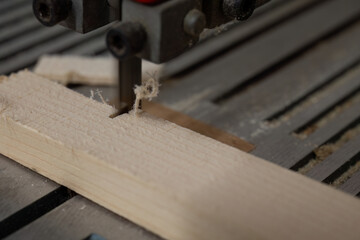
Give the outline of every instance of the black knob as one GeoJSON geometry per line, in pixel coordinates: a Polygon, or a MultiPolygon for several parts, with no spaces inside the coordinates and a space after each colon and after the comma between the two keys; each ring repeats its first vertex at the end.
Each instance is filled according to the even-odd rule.
{"type": "Polygon", "coordinates": [[[142,25],[138,23],[132,22],[120,22],[110,29],[110,31],[108,32],[106,40],[108,48],[113,55],[119,59],[123,60],[140,52],[142,49],[146,40],[146,33],[142,25]]]}
{"type": "Polygon", "coordinates": [[[43,25],[48,26],[53,26],[64,20],[68,17],[71,10],[71,6],[72,4],[71,0],[34,0],[33,3],[33,9],[34,13],[37,18],[43,25]]]}
{"type": "Polygon", "coordinates": [[[240,21],[242,21],[248,19],[253,13],[256,7],[256,0],[223,0],[223,11],[226,16],[230,18],[235,18],[240,21]]]}

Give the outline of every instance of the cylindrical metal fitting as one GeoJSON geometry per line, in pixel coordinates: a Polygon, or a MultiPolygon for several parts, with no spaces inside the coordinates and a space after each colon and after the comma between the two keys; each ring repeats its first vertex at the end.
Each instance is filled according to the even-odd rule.
{"type": "Polygon", "coordinates": [[[123,60],[140,52],[142,49],[146,40],[146,33],[142,25],[138,23],[132,22],[120,22],[110,29],[107,35],[106,40],[108,48],[113,55],[119,59],[123,60]]]}
{"type": "Polygon", "coordinates": [[[120,9],[121,3],[119,0],[107,0],[108,5],[114,8],[119,9],[120,9]]]}
{"type": "Polygon", "coordinates": [[[251,16],[254,11],[256,7],[256,0],[223,0],[223,12],[227,17],[235,19],[235,18],[240,21],[246,20],[247,19],[251,16]]]}
{"type": "Polygon", "coordinates": [[[36,17],[43,25],[48,26],[53,26],[64,20],[68,17],[70,10],[71,10],[72,2],[71,0],[34,0],[33,3],[33,10],[36,17]]]}
{"type": "Polygon", "coordinates": [[[184,29],[186,33],[194,37],[198,37],[202,31],[203,31],[206,26],[206,17],[204,13],[197,9],[193,9],[188,12],[184,19],[184,29]]]}

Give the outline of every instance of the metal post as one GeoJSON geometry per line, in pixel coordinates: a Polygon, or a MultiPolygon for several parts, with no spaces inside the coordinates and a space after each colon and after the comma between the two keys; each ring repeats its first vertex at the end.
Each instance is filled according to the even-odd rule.
{"type": "Polygon", "coordinates": [[[141,85],[141,73],[142,63],[141,59],[135,56],[133,56],[119,62],[119,103],[121,114],[130,111],[133,106],[136,97],[134,91],[134,85],[141,85]]]}

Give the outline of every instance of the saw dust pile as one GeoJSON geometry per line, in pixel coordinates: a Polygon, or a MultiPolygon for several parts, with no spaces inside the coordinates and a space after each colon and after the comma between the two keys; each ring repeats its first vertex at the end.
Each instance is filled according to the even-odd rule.
{"type": "Polygon", "coordinates": [[[135,86],[134,91],[136,98],[133,109],[133,113],[137,116],[141,111],[140,106],[141,100],[145,99],[150,101],[154,98],[158,96],[159,92],[159,88],[160,86],[158,78],[156,78],[155,74],[146,79],[143,79],[142,84],[139,86],[135,86]]]}

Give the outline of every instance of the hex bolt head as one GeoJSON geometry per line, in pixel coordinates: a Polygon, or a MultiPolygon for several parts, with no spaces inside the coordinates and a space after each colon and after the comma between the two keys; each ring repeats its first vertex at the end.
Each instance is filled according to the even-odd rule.
{"type": "Polygon", "coordinates": [[[184,19],[184,29],[186,33],[194,37],[199,37],[199,36],[206,26],[206,17],[204,14],[204,13],[197,9],[191,9],[187,14],[184,19]]]}
{"type": "Polygon", "coordinates": [[[48,26],[53,26],[64,20],[68,17],[71,10],[72,2],[71,0],[34,0],[33,3],[33,10],[34,14],[36,17],[43,25],[48,26]]]}
{"type": "Polygon", "coordinates": [[[130,22],[120,22],[112,27],[108,33],[106,38],[107,46],[110,51],[114,56],[120,60],[123,60],[140,52],[142,49],[146,40],[146,33],[143,27],[140,23],[130,22]]]}
{"type": "Polygon", "coordinates": [[[223,0],[223,12],[226,16],[230,18],[235,19],[235,18],[240,21],[247,20],[253,13],[256,7],[256,0],[223,0]]]}

